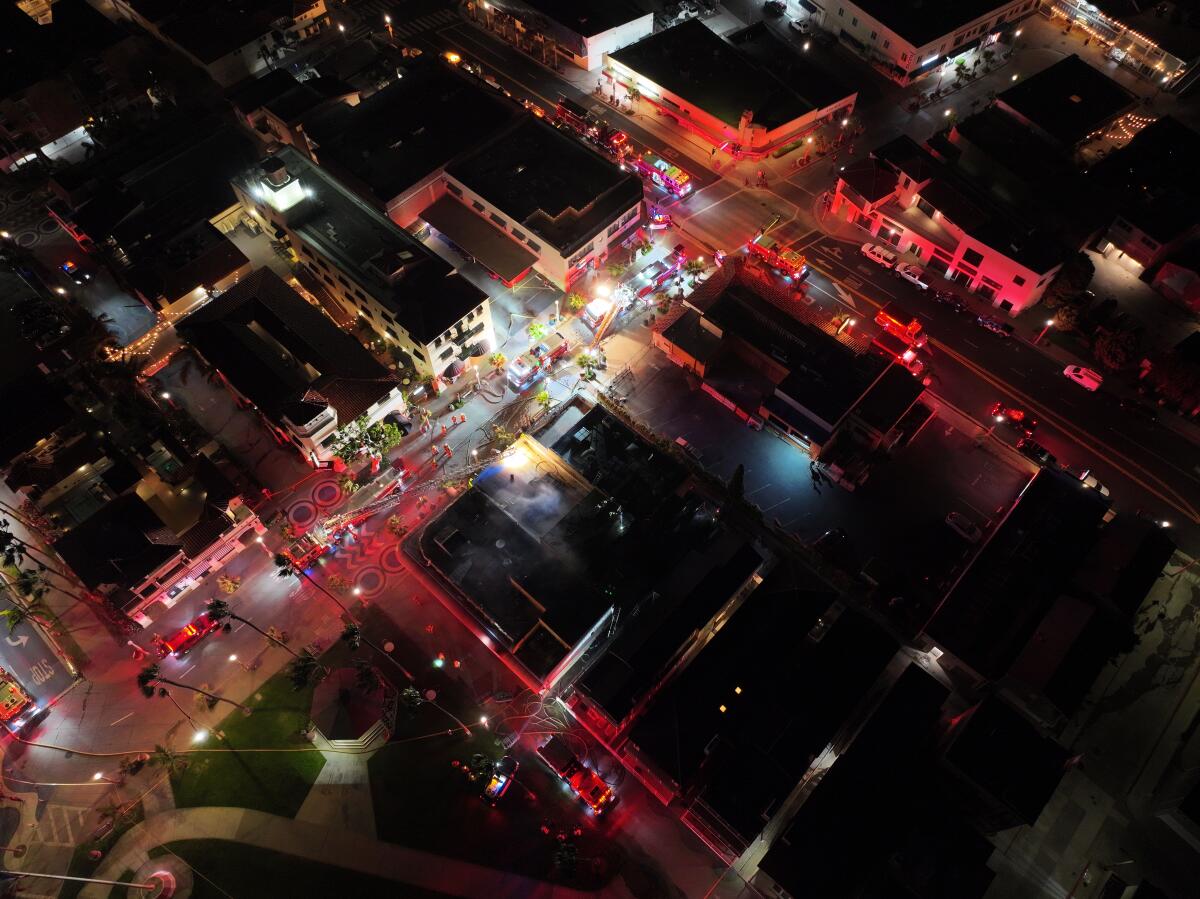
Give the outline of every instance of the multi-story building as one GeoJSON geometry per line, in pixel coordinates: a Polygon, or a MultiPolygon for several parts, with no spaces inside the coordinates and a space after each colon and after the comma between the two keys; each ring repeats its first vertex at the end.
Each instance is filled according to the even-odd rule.
{"type": "Polygon", "coordinates": [[[878,238],[901,252],[912,252],[931,270],[961,284],[1013,316],[1036,304],[1070,252],[1056,235],[1046,233],[1004,211],[970,183],[909,138],[904,135],[875,150],[871,156],[846,166],[840,173],[830,212],[863,227],[865,236],[878,238]]]}
{"type": "Polygon", "coordinates": [[[249,7],[233,0],[114,0],[113,6],[117,14],[137,24],[165,44],[180,52],[222,86],[229,86],[270,68],[282,54],[282,48],[316,32],[328,19],[324,0],[266,0],[249,7]]]}
{"type": "Polygon", "coordinates": [[[521,118],[468,155],[446,166],[444,188],[448,195],[421,212],[420,216],[450,241],[475,256],[474,247],[499,246],[515,256],[514,246],[529,256],[527,264],[562,290],[583,274],[598,267],[642,220],[643,184],[639,178],[535,117],[521,118]]]}
{"type": "Polygon", "coordinates": [[[40,159],[62,161],[82,158],[93,141],[87,126],[139,103],[150,104],[142,85],[136,83],[134,59],[143,51],[144,39],[116,27],[83,0],[59,0],[49,18],[41,24],[14,4],[0,5],[0,54],[5,61],[0,73],[0,172],[40,159]]]}
{"type": "Polygon", "coordinates": [[[992,45],[1004,34],[1018,27],[1021,20],[1036,10],[1039,0],[926,0],[922,3],[899,3],[888,0],[813,0],[807,5],[817,8],[816,14],[824,28],[838,35],[842,42],[871,61],[891,78],[904,85],[936,71],[946,62],[972,49],[992,45]]]}
{"type": "Polygon", "coordinates": [[[709,145],[740,155],[759,158],[802,138],[822,125],[841,121],[853,112],[857,94],[828,72],[804,57],[795,57],[761,22],[733,34],[728,41],[694,18],[607,55],[605,75],[624,91],[635,87],[644,102],[654,107],[657,112],[700,136],[709,145]]]}
{"type": "Polygon", "coordinates": [[[359,421],[369,426],[394,412],[403,415],[406,407],[398,377],[273,272],[263,267],[177,324],[177,333],[220,377],[225,386],[241,401],[257,410],[280,443],[292,445],[314,467],[330,464],[335,456],[334,446],[343,427],[359,421]]]}
{"type": "Polygon", "coordinates": [[[349,318],[361,320],[406,356],[414,369],[424,375],[455,377],[468,360],[486,355],[496,346],[488,297],[433,252],[292,147],[283,147],[277,154],[235,178],[233,184],[244,208],[271,234],[290,245],[294,257],[304,265],[316,283],[349,318]]]}
{"type": "Polygon", "coordinates": [[[606,54],[650,35],[654,28],[653,13],[644,12],[625,0],[499,0],[469,4],[478,20],[516,42],[545,43],[554,54],[588,71],[599,68],[606,54]]]}

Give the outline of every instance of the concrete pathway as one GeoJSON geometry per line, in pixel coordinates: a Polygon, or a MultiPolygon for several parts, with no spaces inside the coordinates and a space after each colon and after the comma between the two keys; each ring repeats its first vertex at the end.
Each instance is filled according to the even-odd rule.
{"type": "MultiPolygon", "coordinates": [[[[175,841],[195,839],[223,839],[301,857],[447,895],[472,899],[578,899],[591,896],[632,899],[632,895],[619,879],[597,894],[584,892],[442,856],[376,840],[345,831],[247,809],[211,807],[176,810],[154,816],[128,831],[116,844],[94,877],[115,880],[126,870],[141,870],[152,848],[175,841]]],[[[109,888],[90,885],[80,892],[81,899],[106,899],[109,888]]],[[[229,890],[234,884],[219,885],[229,890]]]]}
{"type": "Polygon", "coordinates": [[[374,753],[352,754],[341,752],[323,752],[325,764],[297,814],[297,820],[328,827],[340,827],[349,832],[372,838],[376,836],[375,822],[368,769],[368,762],[374,753]]]}

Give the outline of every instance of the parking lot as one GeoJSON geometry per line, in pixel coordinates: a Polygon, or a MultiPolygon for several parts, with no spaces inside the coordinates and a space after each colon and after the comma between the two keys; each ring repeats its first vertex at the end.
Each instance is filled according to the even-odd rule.
{"type": "Polygon", "coordinates": [[[1014,500],[1030,478],[1029,469],[1003,451],[977,447],[974,430],[965,434],[957,421],[936,417],[890,459],[875,466],[867,482],[853,493],[825,483],[813,484],[809,456],[803,449],[768,429],[754,431],[700,388],[699,380],[651,350],[629,383],[628,410],[669,440],[683,437],[696,449],[700,463],[713,474],[727,480],[739,464],[745,466],[745,497],[760,507],[766,519],[806,540],[814,540],[830,529],[844,529],[860,567],[897,576],[941,579],[968,553],[969,545],[944,524],[948,512],[958,512],[985,531],[1014,500]]]}

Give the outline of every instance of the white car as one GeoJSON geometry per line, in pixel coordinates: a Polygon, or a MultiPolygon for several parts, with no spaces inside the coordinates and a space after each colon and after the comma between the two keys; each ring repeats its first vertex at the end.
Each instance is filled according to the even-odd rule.
{"type": "Polygon", "coordinates": [[[973,544],[978,542],[982,537],[982,530],[965,515],[956,511],[951,511],[944,520],[948,526],[969,543],[973,544]]]}
{"type": "Polygon", "coordinates": [[[795,19],[790,22],[789,28],[801,34],[807,34],[810,30],[810,26],[807,19],[795,19]]]}
{"type": "Polygon", "coordinates": [[[864,243],[861,248],[861,252],[869,259],[889,269],[894,268],[898,261],[898,256],[894,253],[881,246],[869,243],[864,243]]]}
{"type": "Polygon", "coordinates": [[[928,283],[924,280],[925,271],[919,266],[912,263],[900,263],[894,267],[894,272],[902,278],[916,286],[922,290],[928,289],[928,283]]]}
{"type": "Polygon", "coordinates": [[[1077,365],[1071,365],[1063,369],[1063,376],[1094,393],[1103,383],[1103,376],[1093,370],[1077,365]]]}

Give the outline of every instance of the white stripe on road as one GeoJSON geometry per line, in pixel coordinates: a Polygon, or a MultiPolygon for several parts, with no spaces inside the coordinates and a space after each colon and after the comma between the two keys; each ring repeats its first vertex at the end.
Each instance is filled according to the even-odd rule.
{"type": "Polygon", "coordinates": [[[112,722],[109,726],[114,726],[131,717],[135,713],[131,712],[124,716],[112,722]]]}

